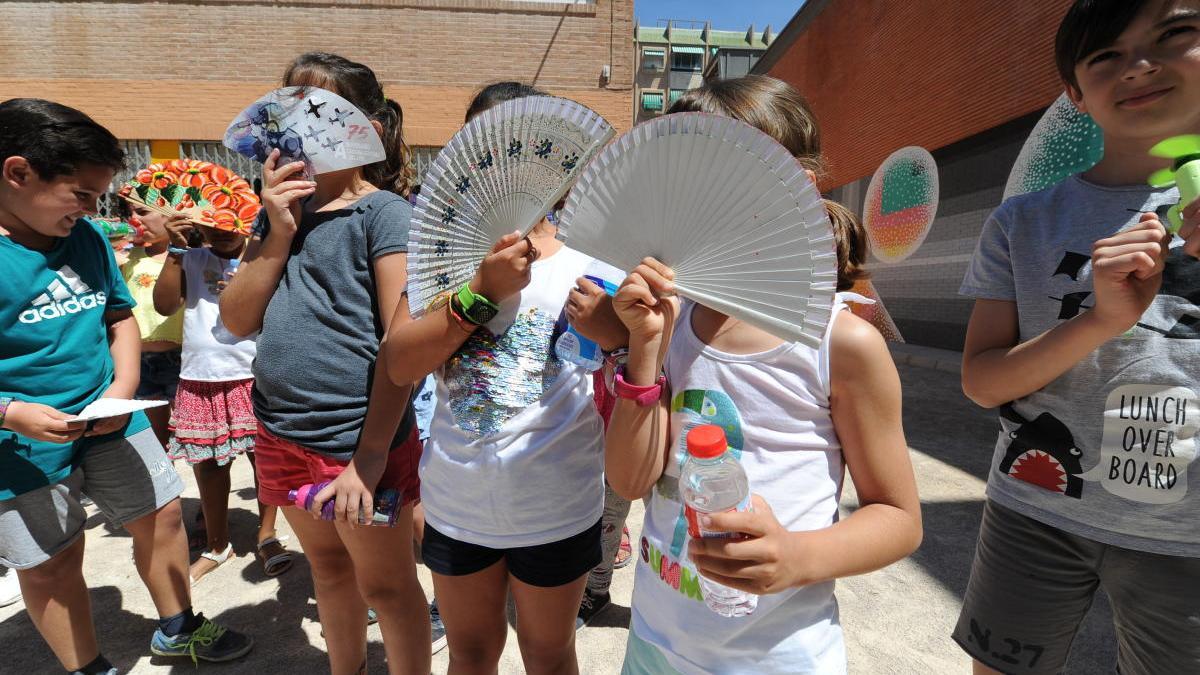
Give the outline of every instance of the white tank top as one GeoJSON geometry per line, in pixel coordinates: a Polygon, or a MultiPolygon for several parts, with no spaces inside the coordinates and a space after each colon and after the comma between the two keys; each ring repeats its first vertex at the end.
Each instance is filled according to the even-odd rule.
{"type": "MultiPolygon", "coordinates": [[[[723,618],[703,604],[697,572],[686,556],[686,527],[676,485],[688,430],[701,423],[723,426],[732,451],[737,453],[749,479],[751,492],[763,496],[784,528],[794,531],[822,529],[836,522],[844,468],[840,444],[830,417],[828,331],[818,350],[793,342],[759,354],[733,356],[708,347],[697,338],[691,326],[693,303],[684,303],[664,366],[671,393],[671,429],[674,459],[665,467],[664,474],[647,497],[632,606],[632,628],[638,637],[659,648],[672,666],[684,674],[701,673],[845,673],[846,658],[832,581],[761,597],[755,613],[743,618],[723,618]]],[[[839,300],[834,316],[843,308],[839,300]]]]}

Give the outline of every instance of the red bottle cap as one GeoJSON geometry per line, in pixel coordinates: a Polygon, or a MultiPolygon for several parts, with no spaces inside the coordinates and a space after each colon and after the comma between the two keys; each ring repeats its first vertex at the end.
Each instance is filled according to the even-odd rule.
{"type": "Polygon", "coordinates": [[[709,459],[719,457],[729,448],[724,431],[720,426],[712,425],[700,425],[689,431],[686,437],[687,452],[692,456],[703,459],[709,459]]]}

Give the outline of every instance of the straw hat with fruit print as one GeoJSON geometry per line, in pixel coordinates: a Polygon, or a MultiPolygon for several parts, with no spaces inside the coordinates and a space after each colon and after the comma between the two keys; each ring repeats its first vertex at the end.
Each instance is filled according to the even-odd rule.
{"type": "Polygon", "coordinates": [[[154,163],[141,170],[119,190],[119,196],[129,201],[168,215],[182,214],[194,223],[249,236],[261,204],[247,181],[225,167],[209,162],[190,159],[177,159],[161,163],[154,163]]]}

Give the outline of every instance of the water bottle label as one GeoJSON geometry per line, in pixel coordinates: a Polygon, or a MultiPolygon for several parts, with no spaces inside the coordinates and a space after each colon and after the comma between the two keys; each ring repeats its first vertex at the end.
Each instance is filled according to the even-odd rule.
{"type": "Polygon", "coordinates": [[[555,352],[559,358],[584,367],[590,370],[597,370],[602,364],[602,356],[596,343],[579,334],[574,328],[568,325],[567,329],[561,334],[555,343],[555,352]]]}
{"type": "MultiPolygon", "coordinates": [[[[687,522],[689,535],[693,538],[734,538],[741,537],[741,533],[733,532],[715,531],[707,530],[700,526],[699,521],[700,512],[685,504],[685,517],[687,522]]],[[[735,507],[729,509],[723,512],[747,512],[752,510],[750,496],[746,495],[735,507]]]]}

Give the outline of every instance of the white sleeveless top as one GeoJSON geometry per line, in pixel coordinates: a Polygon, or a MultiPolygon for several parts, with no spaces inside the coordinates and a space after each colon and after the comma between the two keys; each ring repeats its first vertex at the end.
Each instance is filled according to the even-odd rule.
{"type": "MultiPolygon", "coordinates": [[[[631,626],[638,637],[658,648],[673,667],[683,673],[809,673],[834,674],[846,672],[846,657],[832,581],[760,597],[756,611],[747,617],[725,618],[709,610],[702,600],[698,576],[686,554],[686,527],[676,485],[688,430],[703,423],[723,426],[731,448],[739,457],[749,479],[751,492],[762,496],[786,530],[817,530],[836,522],[844,468],[841,449],[830,414],[828,331],[818,350],[793,342],[753,356],[725,354],[703,344],[691,329],[693,303],[684,303],[664,366],[671,393],[671,426],[675,457],[648,496],[636,572],[631,626]]],[[[834,317],[843,309],[839,300],[834,317]]]]}

